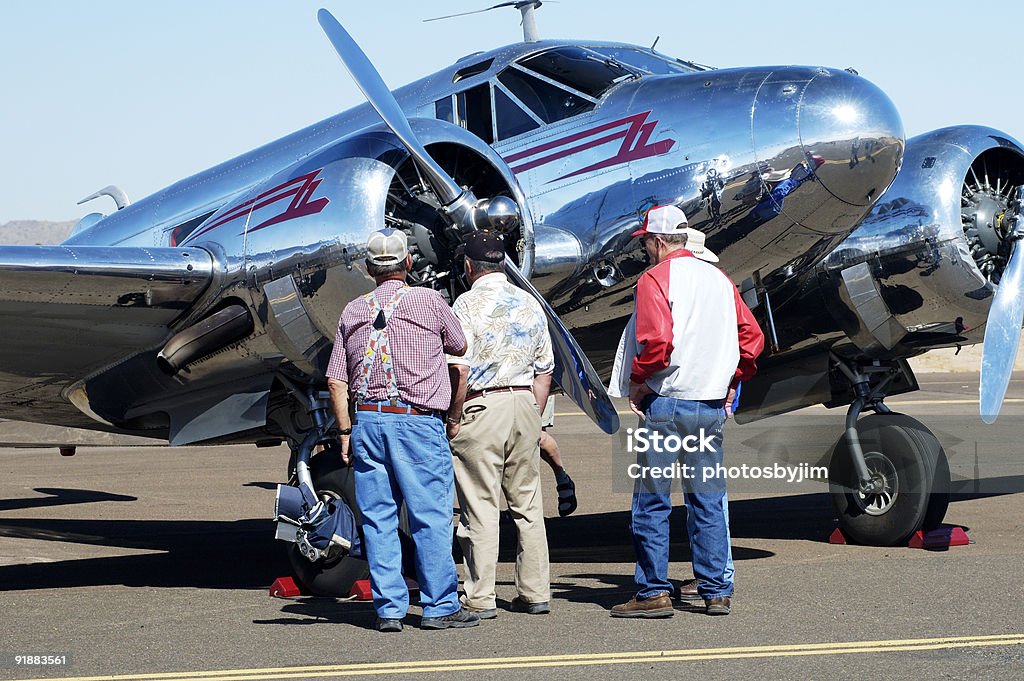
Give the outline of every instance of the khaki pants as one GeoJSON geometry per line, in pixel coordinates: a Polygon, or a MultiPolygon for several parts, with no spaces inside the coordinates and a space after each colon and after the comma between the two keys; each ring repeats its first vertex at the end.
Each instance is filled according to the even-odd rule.
{"type": "Polygon", "coordinates": [[[530,603],[550,601],[549,558],[540,487],[539,452],[540,416],[531,391],[493,393],[467,402],[459,434],[452,442],[457,492],[461,513],[457,534],[465,557],[465,604],[473,608],[486,609],[495,608],[495,578],[499,541],[499,495],[503,493],[518,531],[518,545],[515,570],[515,587],[521,599],[530,603]]]}

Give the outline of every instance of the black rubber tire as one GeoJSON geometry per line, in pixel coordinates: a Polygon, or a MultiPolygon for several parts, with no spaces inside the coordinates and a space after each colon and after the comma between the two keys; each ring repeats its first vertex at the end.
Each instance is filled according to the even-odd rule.
{"type": "MultiPolygon", "coordinates": [[[[369,577],[369,569],[366,560],[347,555],[335,560],[312,563],[300,554],[294,543],[289,548],[289,558],[295,579],[314,595],[341,597],[348,596],[355,582],[369,577]]],[[[356,502],[353,469],[343,464],[333,451],[331,456],[314,456],[310,462],[311,474],[315,488],[322,498],[326,495],[343,501],[351,508],[361,528],[361,516],[356,502]]]]}
{"type": "Polygon", "coordinates": [[[925,516],[921,528],[926,531],[934,530],[942,524],[949,506],[951,481],[948,461],[943,449],[939,447],[934,473],[933,484],[925,516]]]}
{"type": "Polygon", "coordinates": [[[909,537],[928,523],[934,525],[940,523],[948,504],[949,472],[944,453],[934,436],[919,421],[901,414],[873,414],[857,422],[864,456],[880,463],[888,462],[895,472],[896,495],[887,509],[878,515],[865,511],[862,497],[855,491],[858,486],[845,436],[840,438],[833,450],[830,469],[830,490],[839,526],[849,538],[858,543],[867,545],[890,546],[905,544],[909,537]],[[938,479],[938,495],[931,495],[938,479]]]}
{"type": "Polygon", "coordinates": [[[901,426],[918,441],[919,449],[925,457],[926,466],[931,476],[931,485],[925,515],[920,529],[927,531],[933,530],[941,526],[949,506],[951,481],[948,460],[942,447],[933,433],[917,420],[903,414],[895,415],[900,417],[901,426]]]}
{"type": "MultiPolygon", "coordinates": [[[[370,577],[367,560],[346,555],[333,561],[312,563],[301,555],[293,544],[289,549],[289,557],[295,578],[311,593],[318,596],[347,597],[356,581],[370,577]]],[[[310,462],[311,475],[315,489],[322,496],[327,495],[344,501],[352,511],[361,533],[361,513],[356,502],[354,469],[343,464],[336,452],[330,451],[313,457],[310,462]]],[[[410,576],[415,575],[414,558],[414,545],[409,532],[409,522],[406,509],[403,504],[399,518],[399,537],[402,547],[403,573],[410,576]]]]}

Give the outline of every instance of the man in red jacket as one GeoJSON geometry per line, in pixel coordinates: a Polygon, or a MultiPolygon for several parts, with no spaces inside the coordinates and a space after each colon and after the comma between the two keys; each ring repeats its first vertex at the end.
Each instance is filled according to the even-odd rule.
{"type": "Polygon", "coordinates": [[[641,229],[636,232],[654,265],[639,278],[635,295],[636,309],[619,349],[613,376],[629,373],[628,391],[631,409],[644,420],[631,436],[638,463],[629,470],[635,480],[632,519],[638,591],[631,601],[611,608],[612,617],[670,617],[674,612],[669,594],[672,588],[668,575],[670,493],[672,478],[680,477],[694,522],[688,524],[695,576],[709,615],[729,614],[733,585],[727,566],[729,554],[729,534],[725,511],[725,477],[723,463],[722,428],[728,416],[738,383],[756,373],[755,361],[764,346],[763,334],[732,283],[721,271],[687,251],[686,215],[674,206],[658,206],[649,211],[641,229]]]}

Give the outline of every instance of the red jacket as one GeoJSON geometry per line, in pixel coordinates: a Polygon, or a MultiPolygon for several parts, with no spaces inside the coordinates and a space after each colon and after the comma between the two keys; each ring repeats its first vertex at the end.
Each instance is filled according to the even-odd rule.
{"type": "Polygon", "coordinates": [[[679,249],[642,275],[636,286],[636,339],[639,353],[632,361],[631,382],[645,383],[659,394],[684,399],[723,399],[731,386],[756,374],[756,359],[763,349],[764,337],[756,321],[730,280],[717,267],[696,258],[689,250],[679,249]]]}

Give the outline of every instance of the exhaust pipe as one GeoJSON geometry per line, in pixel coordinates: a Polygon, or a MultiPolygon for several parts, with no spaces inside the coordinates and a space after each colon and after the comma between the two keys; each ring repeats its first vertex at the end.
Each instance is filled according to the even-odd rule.
{"type": "Polygon", "coordinates": [[[175,376],[187,365],[250,335],[255,327],[248,309],[241,305],[235,304],[225,308],[174,335],[157,355],[157,364],[164,373],[170,376],[175,376]]]}

